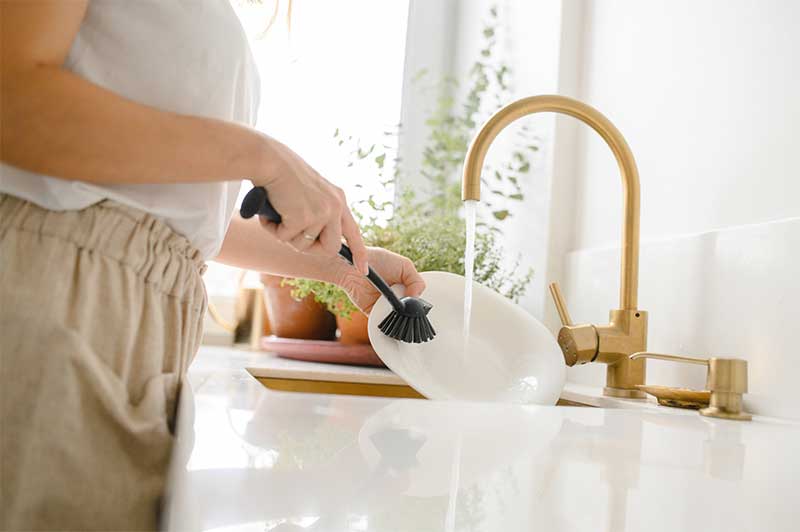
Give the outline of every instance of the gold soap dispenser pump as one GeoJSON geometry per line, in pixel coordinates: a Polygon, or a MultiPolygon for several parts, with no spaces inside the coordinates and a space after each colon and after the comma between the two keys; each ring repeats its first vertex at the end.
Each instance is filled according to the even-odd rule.
{"type": "Polygon", "coordinates": [[[753,417],[743,409],[743,396],[748,390],[747,361],[743,359],[712,357],[707,359],[702,358],[652,353],[646,352],[641,352],[630,355],[631,360],[644,359],[656,359],[674,362],[703,365],[708,368],[706,384],[706,388],[710,393],[709,405],[699,410],[700,415],[724,419],[748,421],[753,417]]]}

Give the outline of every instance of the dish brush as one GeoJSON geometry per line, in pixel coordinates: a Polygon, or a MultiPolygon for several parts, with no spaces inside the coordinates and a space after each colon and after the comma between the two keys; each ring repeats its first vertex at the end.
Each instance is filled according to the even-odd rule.
{"type": "MultiPolygon", "coordinates": [[[[389,337],[408,343],[419,343],[426,342],[434,338],[436,332],[427,316],[433,305],[420,298],[408,297],[398,298],[381,276],[370,267],[367,277],[379,292],[384,295],[392,307],[392,311],[378,326],[379,330],[389,337]]],[[[262,187],[255,187],[248,192],[243,200],[240,210],[240,215],[247,220],[257,214],[266,217],[271,223],[280,224],[282,219],[280,215],[271,204],[266,189],[262,187]]],[[[352,253],[347,245],[342,244],[338,254],[353,265],[352,253]]]]}

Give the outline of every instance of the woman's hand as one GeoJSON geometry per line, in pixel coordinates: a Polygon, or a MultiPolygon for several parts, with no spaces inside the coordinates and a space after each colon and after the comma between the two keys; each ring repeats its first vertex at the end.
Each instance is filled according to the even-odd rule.
{"type": "MultiPolygon", "coordinates": [[[[246,220],[234,215],[231,221],[220,253],[214,260],[233,266],[281,276],[314,279],[342,286],[359,308],[368,313],[380,295],[367,278],[341,257],[317,254],[301,253],[276,239],[271,232],[264,231],[262,226],[254,219],[246,220]]],[[[369,263],[390,285],[399,284],[405,285],[405,295],[419,296],[425,288],[425,282],[409,259],[383,249],[370,247],[366,249],[369,263]]]]}
{"type": "Polygon", "coordinates": [[[265,187],[268,191],[271,202],[282,218],[281,225],[276,225],[262,218],[262,224],[280,240],[289,244],[298,251],[330,255],[337,255],[343,235],[352,251],[356,269],[364,276],[367,272],[367,250],[361,237],[359,228],[350,211],[343,191],[326,180],[289,148],[273,139],[268,139],[265,164],[265,178],[253,178],[254,183],[265,187]]]}
{"type": "MultiPolygon", "coordinates": [[[[425,290],[425,282],[416,269],[412,261],[402,256],[381,248],[369,247],[367,251],[369,264],[389,285],[400,284],[405,285],[405,296],[419,296],[425,290]]],[[[378,299],[380,294],[365,276],[360,275],[356,269],[344,261],[341,261],[341,267],[336,271],[332,282],[343,288],[355,304],[364,312],[368,314],[378,299]]]]}

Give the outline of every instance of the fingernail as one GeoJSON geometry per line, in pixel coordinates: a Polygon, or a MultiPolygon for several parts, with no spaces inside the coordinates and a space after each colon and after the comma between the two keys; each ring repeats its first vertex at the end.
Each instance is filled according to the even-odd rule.
{"type": "Polygon", "coordinates": [[[367,262],[364,262],[363,268],[362,271],[363,275],[368,275],[369,271],[369,266],[367,262]]]}

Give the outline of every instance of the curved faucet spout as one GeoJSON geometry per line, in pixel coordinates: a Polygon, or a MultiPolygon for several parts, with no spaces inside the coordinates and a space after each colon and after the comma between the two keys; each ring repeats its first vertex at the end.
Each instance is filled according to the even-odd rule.
{"type": "Polygon", "coordinates": [[[462,200],[480,200],[481,174],[486,153],[499,132],[512,122],[527,115],[542,112],[557,112],[577,118],[591,127],[603,138],[611,149],[618,163],[622,179],[624,221],[622,235],[620,294],[620,310],[637,310],[639,246],[640,191],[638,172],[634,158],[628,145],[621,133],[607,118],[594,108],[574,99],[556,95],[542,95],[520,99],[497,111],[482,127],[472,142],[467,153],[463,170],[462,200]]]}

